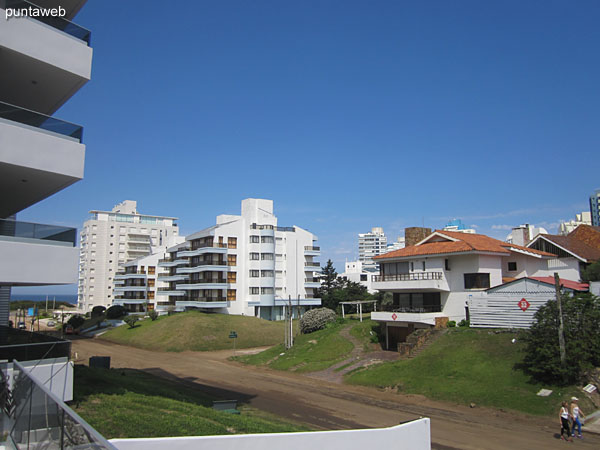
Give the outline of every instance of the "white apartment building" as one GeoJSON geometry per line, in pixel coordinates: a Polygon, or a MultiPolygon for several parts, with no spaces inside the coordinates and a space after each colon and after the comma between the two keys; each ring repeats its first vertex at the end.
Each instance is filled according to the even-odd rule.
{"type": "Polygon", "coordinates": [[[320,271],[320,264],[313,259],[320,255],[320,248],[315,246],[316,236],[297,226],[281,227],[273,212],[273,200],[248,198],[241,202],[241,215],[218,215],[215,225],[188,236],[184,243],[168,249],[170,256],[159,262],[157,266],[169,269],[167,274],[159,276],[159,280],[169,283],[169,287],[159,289],[157,309],[172,308],[178,310],[195,309],[229,314],[252,315],[270,320],[282,320],[286,308],[290,303],[295,314],[321,304],[320,298],[315,298],[315,290],[321,286],[314,273],[320,271]]]}
{"type": "Polygon", "coordinates": [[[359,256],[358,260],[362,262],[365,269],[377,269],[377,264],[373,258],[387,252],[387,238],[382,227],[373,227],[369,233],[362,233],[358,235],[359,256]]]}
{"type": "Polygon", "coordinates": [[[372,275],[376,275],[378,271],[374,269],[366,270],[368,269],[363,268],[363,263],[360,261],[351,261],[345,263],[345,268],[344,273],[338,274],[342,279],[360,284],[366,287],[369,293],[373,293],[377,292],[372,286],[372,275]]]}
{"type": "MultiPolygon", "coordinates": [[[[29,17],[7,19],[5,3],[0,1],[0,190],[0,311],[0,325],[7,325],[11,286],[37,286],[75,283],[77,278],[77,230],[72,228],[17,221],[17,213],[49,197],[83,178],[85,154],[85,146],[82,141],[82,127],[51,116],[91,78],[92,50],[89,44],[90,32],[71,21],[86,1],[74,1],[63,4],[65,18],[29,17]]],[[[30,8],[50,7],[57,2],[47,0],[39,0],[30,8]]]]}
{"type": "Polygon", "coordinates": [[[589,211],[585,211],[578,214],[576,214],[575,218],[567,222],[561,221],[558,232],[559,235],[565,236],[573,231],[580,225],[592,225],[591,213],[589,211]]]}
{"type": "Polygon", "coordinates": [[[526,246],[537,236],[540,234],[546,234],[548,233],[546,229],[542,227],[536,227],[530,224],[524,224],[514,227],[511,231],[506,237],[505,242],[515,244],[515,245],[526,246]]]}
{"type": "Polygon", "coordinates": [[[393,304],[385,306],[386,310],[372,313],[372,319],[385,324],[387,347],[393,348],[417,328],[429,328],[450,320],[459,321],[468,317],[469,300],[487,289],[518,278],[537,276],[549,276],[548,261],[554,258],[555,254],[500,241],[484,235],[438,230],[415,245],[377,257],[380,267],[380,274],[373,277],[373,289],[393,293],[393,304]]]}
{"type": "Polygon", "coordinates": [[[80,251],[78,297],[78,309],[84,312],[90,311],[95,306],[109,307],[117,294],[122,297],[124,291],[115,292],[115,277],[125,263],[156,253],[161,248],[177,243],[178,231],[177,218],[171,217],[142,214],[137,211],[137,202],[127,200],[115,206],[111,211],[90,211],[91,217],[84,224],[80,239],[80,251]]]}
{"type": "Polygon", "coordinates": [[[403,237],[399,236],[396,241],[392,243],[387,245],[386,252],[389,252],[405,248],[406,244],[406,240],[405,237],[403,237]]]}

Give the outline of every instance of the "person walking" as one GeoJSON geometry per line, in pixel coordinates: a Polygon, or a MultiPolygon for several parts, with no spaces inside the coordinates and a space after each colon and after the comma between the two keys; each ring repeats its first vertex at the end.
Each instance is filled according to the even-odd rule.
{"type": "Polygon", "coordinates": [[[578,432],[578,439],[582,439],[581,429],[581,425],[580,416],[585,418],[585,415],[578,405],[578,397],[571,397],[570,413],[573,419],[572,430],[572,437],[576,436],[575,435],[575,427],[577,424],[578,432]]]}
{"type": "Polygon", "coordinates": [[[563,401],[559,414],[559,419],[561,424],[561,428],[560,439],[567,441],[567,440],[572,442],[571,432],[570,430],[569,419],[571,415],[568,408],[568,403],[565,401],[563,401]],[[566,431],[566,438],[563,436],[566,431]]]}

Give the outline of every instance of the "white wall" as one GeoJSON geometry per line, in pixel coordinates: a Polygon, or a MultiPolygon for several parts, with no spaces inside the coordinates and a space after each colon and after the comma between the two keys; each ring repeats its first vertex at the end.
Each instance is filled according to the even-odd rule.
{"type": "Polygon", "coordinates": [[[589,283],[589,292],[597,296],[600,296],[600,281],[594,281],[589,283]]]}
{"type": "Polygon", "coordinates": [[[113,439],[109,441],[120,450],[151,450],[155,449],[184,450],[193,449],[230,450],[294,450],[321,449],[344,450],[386,449],[431,450],[430,419],[424,418],[389,428],[357,430],[329,431],[294,433],[276,433],[235,435],[139,439],[113,439]]]}
{"type": "Polygon", "coordinates": [[[80,249],[67,245],[59,245],[47,244],[51,241],[31,239],[30,242],[0,239],[0,284],[15,285],[38,285],[69,284],[77,282],[77,263],[80,249]]]}
{"type": "MultiPolygon", "coordinates": [[[[51,391],[56,396],[64,401],[71,401],[73,398],[73,363],[65,357],[61,358],[53,358],[41,360],[27,361],[18,361],[22,366],[29,371],[39,384],[43,385],[51,391]]],[[[4,371],[9,381],[9,385],[12,390],[13,376],[13,363],[0,363],[0,370],[4,371]]]]}

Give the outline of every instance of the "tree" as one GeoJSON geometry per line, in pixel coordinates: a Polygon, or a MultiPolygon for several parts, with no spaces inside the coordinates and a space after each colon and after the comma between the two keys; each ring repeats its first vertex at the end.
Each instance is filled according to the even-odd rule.
{"type": "Polygon", "coordinates": [[[321,289],[327,292],[334,288],[336,284],[338,278],[338,274],[335,269],[330,258],[327,262],[325,267],[321,270],[322,285],[321,289]]]}
{"type": "Polygon", "coordinates": [[[600,281],[600,260],[591,264],[586,268],[583,271],[581,275],[582,280],[586,282],[595,281],[600,281]]]}
{"type": "Polygon", "coordinates": [[[134,315],[129,315],[124,318],[124,321],[128,324],[129,328],[134,328],[136,324],[139,319],[138,316],[134,315]]]}
{"type": "Polygon", "coordinates": [[[79,328],[85,322],[85,318],[83,316],[79,315],[73,315],[67,322],[67,324],[71,325],[74,329],[79,328]]]}
{"type": "Polygon", "coordinates": [[[532,377],[541,382],[561,384],[570,384],[582,381],[587,371],[600,365],[600,305],[600,298],[586,293],[580,293],[572,297],[566,293],[561,296],[563,315],[566,352],[566,365],[561,365],[558,334],[559,322],[557,300],[551,300],[545,305],[539,308],[535,315],[535,322],[523,338],[526,344],[525,357],[522,366],[532,377]]]}
{"type": "Polygon", "coordinates": [[[338,276],[331,260],[328,260],[326,265],[322,270],[322,284],[317,293],[318,297],[322,299],[322,306],[336,311],[340,302],[348,301],[367,300],[373,298],[368,292],[367,288],[359,283],[349,281],[338,276]]]}
{"type": "Polygon", "coordinates": [[[154,321],[159,317],[159,315],[157,311],[153,309],[148,312],[148,315],[151,320],[154,321]]]}
{"type": "Polygon", "coordinates": [[[103,315],[106,310],[107,309],[103,306],[99,305],[92,308],[91,315],[92,318],[97,317],[103,315]]]}
{"type": "Polygon", "coordinates": [[[119,305],[114,305],[110,307],[109,307],[106,312],[106,317],[109,319],[118,319],[126,315],[127,311],[123,306],[119,305]]]}

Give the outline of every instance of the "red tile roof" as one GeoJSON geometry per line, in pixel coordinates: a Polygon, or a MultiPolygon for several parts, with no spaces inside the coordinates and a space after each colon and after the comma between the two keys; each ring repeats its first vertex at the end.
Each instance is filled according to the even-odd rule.
{"type": "Polygon", "coordinates": [[[583,259],[589,262],[600,260],[600,227],[596,227],[585,225],[581,225],[566,236],[545,234],[540,235],[545,239],[561,247],[583,259]]]}
{"type": "Polygon", "coordinates": [[[379,260],[417,256],[460,253],[477,252],[489,252],[510,255],[511,249],[516,249],[525,252],[541,256],[553,257],[554,255],[549,253],[511,244],[480,234],[473,234],[440,230],[436,230],[433,234],[428,237],[426,242],[387,253],[373,258],[379,260]],[[443,236],[434,236],[436,233],[443,236]]]}
{"type": "MultiPolygon", "coordinates": [[[[575,290],[576,291],[588,291],[590,285],[586,283],[580,283],[575,281],[564,279],[560,279],[560,284],[566,288],[575,290]]],[[[554,277],[550,276],[545,277],[529,277],[529,278],[542,282],[549,284],[554,285],[555,283],[554,277]]]]}

